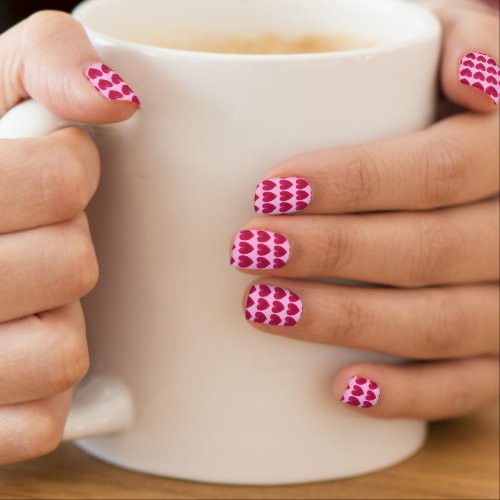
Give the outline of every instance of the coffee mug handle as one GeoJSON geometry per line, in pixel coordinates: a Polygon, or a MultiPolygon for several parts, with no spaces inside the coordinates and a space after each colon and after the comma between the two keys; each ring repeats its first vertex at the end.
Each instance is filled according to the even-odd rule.
{"type": "MultiPolygon", "coordinates": [[[[69,413],[64,432],[64,441],[86,437],[122,431],[128,428],[133,420],[133,404],[131,395],[128,389],[120,380],[113,376],[104,374],[96,374],[89,376],[76,387],[73,398],[73,402],[69,413]]],[[[32,100],[27,100],[16,106],[3,116],[0,120],[0,139],[39,137],[68,126],[79,124],[72,123],[57,117],[40,104],[32,100]]]]}
{"type": "Polygon", "coordinates": [[[133,419],[133,403],[129,389],[116,377],[104,374],[95,374],[88,377],[76,387],[71,408],[65,426],[63,440],[68,441],[80,438],[123,431],[131,426],[133,419]]]}

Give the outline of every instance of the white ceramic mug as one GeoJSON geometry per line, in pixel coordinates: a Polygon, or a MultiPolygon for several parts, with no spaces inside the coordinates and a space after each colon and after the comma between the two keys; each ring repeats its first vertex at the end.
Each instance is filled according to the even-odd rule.
{"type": "MultiPolygon", "coordinates": [[[[260,333],[248,326],[241,309],[241,297],[250,278],[228,267],[228,246],[231,235],[252,215],[253,189],[274,163],[311,150],[370,141],[422,129],[434,119],[440,38],[439,24],[429,12],[398,0],[91,0],[78,7],[73,15],[83,23],[104,61],[124,76],[143,101],[143,109],[126,123],[91,128],[103,158],[102,185],[88,212],[101,266],[101,282],[85,302],[93,374],[79,387],[66,429],[66,439],[79,437],[78,445],[93,455],[120,466],[156,474],[201,481],[255,484],[286,483],[332,479],[368,472],[398,462],[417,450],[425,438],[425,423],[411,420],[376,420],[352,411],[333,400],[331,379],[342,366],[353,361],[399,361],[391,357],[363,351],[292,341],[260,333]],[[270,32],[287,36],[315,33],[347,33],[377,40],[374,47],[334,53],[287,55],[226,55],[174,50],[137,43],[149,36],[164,33],[250,36],[270,32]]],[[[0,121],[0,137],[39,135],[67,125],[33,102],[26,102],[13,110],[0,121]]]]}

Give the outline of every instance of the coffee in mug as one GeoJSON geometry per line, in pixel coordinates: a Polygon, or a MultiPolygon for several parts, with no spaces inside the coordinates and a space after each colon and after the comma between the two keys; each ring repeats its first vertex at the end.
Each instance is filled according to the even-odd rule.
{"type": "Polygon", "coordinates": [[[274,54],[301,54],[343,51],[372,47],[376,44],[375,40],[353,35],[345,34],[312,33],[299,36],[288,36],[277,33],[270,32],[254,36],[244,36],[237,34],[216,37],[212,36],[186,33],[173,36],[163,35],[151,36],[137,35],[131,37],[141,43],[160,47],[182,50],[229,54],[251,54],[255,55],[274,54]]]}

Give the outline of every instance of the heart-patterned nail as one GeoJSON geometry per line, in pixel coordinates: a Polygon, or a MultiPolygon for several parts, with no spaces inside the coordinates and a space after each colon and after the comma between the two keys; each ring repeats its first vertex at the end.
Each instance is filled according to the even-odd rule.
{"type": "Polygon", "coordinates": [[[250,268],[251,265],[253,265],[253,260],[247,256],[243,255],[240,255],[237,262],[236,261],[232,263],[233,266],[238,268],[245,269],[250,268]]]}
{"type": "Polygon", "coordinates": [[[272,268],[271,262],[267,259],[264,257],[260,257],[260,255],[257,259],[257,269],[262,270],[272,268]]]}
{"type": "Polygon", "coordinates": [[[495,60],[486,54],[479,52],[470,52],[463,56],[460,64],[459,73],[459,82],[465,85],[477,88],[483,92],[491,98],[495,104],[498,104],[500,97],[500,78],[497,76],[500,75],[500,68],[495,60]]]}
{"type": "Polygon", "coordinates": [[[291,214],[302,210],[310,205],[312,196],[311,186],[305,179],[293,177],[288,177],[284,178],[277,178],[267,179],[263,181],[257,186],[254,199],[255,199],[254,207],[257,214],[262,215],[268,215],[291,214]]]}
{"type": "Polygon", "coordinates": [[[271,285],[267,285],[255,284],[250,288],[246,304],[245,316],[249,321],[276,326],[293,326],[299,322],[302,315],[303,309],[302,301],[295,293],[287,289],[271,285]],[[272,294],[273,300],[263,299],[260,293],[263,287],[272,294]],[[293,312],[290,309],[290,305],[294,306],[293,312]],[[293,305],[290,297],[294,298],[293,305]]]}
{"type": "Polygon", "coordinates": [[[281,234],[263,230],[244,230],[237,234],[232,246],[230,263],[232,267],[254,270],[260,270],[277,269],[283,267],[287,262],[290,256],[290,244],[287,238],[281,234]]]}
{"type": "MultiPolygon", "coordinates": [[[[240,241],[239,244],[239,248],[235,248],[235,252],[237,250],[239,254],[250,254],[254,249],[254,247],[249,243],[245,241],[240,241]]],[[[236,246],[236,241],[235,244],[236,246]]]]}
{"type": "Polygon", "coordinates": [[[360,396],[364,394],[364,393],[363,389],[359,386],[358,385],[354,385],[354,386],[351,390],[351,394],[354,396],[360,396]]]}
{"type": "Polygon", "coordinates": [[[369,408],[374,406],[378,403],[380,396],[380,389],[377,383],[371,380],[362,377],[354,376],[350,378],[348,386],[344,391],[340,400],[342,403],[364,408],[369,408]]]}
{"type": "Polygon", "coordinates": [[[95,63],[86,69],[85,74],[87,78],[98,92],[107,99],[112,100],[131,102],[140,107],[141,104],[139,99],[134,92],[123,80],[118,74],[102,63],[95,63]]]}
{"type": "Polygon", "coordinates": [[[268,300],[261,298],[259,298],[258,301],[257,309],[261,311],[265,310],[269,308],[269,302],[266,301],[268,300]]]}

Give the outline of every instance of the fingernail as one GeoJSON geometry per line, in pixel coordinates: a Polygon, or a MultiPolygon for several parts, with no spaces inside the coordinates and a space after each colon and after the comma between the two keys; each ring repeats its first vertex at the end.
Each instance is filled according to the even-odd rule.
{"type": "Polygon", "coordinates": [[[86,69],[85,74],[89,81],[100,94],[107,99],[112,100],[131,102],[140,107],[141,104],[139,99],[134,92],[118,74],[102,63],[94,63],[86,69]]]}
{"type": "Polygon", "coordinates": [[[484,53],[478,52],[469,52],[462,58],[459,70],[459,79],[462,84],[478,88],[491,98],[495,104],[498,104],[500,97],[500,68],[495,60],[490,56],[484,53]]]}
{"type": "Polygon", "coordinates": [[[231,252],[230,265],[236,268],[243,269],[259,270],[276,269],[283,267],[288,261],[290,254],[290,245],[288,239],[281,234],[270,231],[260,230],[243,230],[238,233],[233,243],[231,252]]]}
{"type": "Polygon", "coordinates": [[[274,178],[266,179],[259,183],[256,189],[254,200],[254,207],[257,214],[266,215],[291,214],[305,209],[311,202],[312,193],[310,184],[304,178],[288,177],[282,178],[274,178]]]}
{"type": "Polygon", "coordinates": [[[380,389],[377,383],[368,379],[356,376],[352,376],[340,400],[342,403],[364,408],[368,408],[377,405],[380,397],[380,389]]]}
{"type": "Polygon", "coordinates": [[[257,284],[250,287],[246,305],[246,319],[253,322],[276,326],[294,326],[300,321],[303,310],[302,300],[293,292],[287,289],[271,285],[261,284],[257,284]]]}

